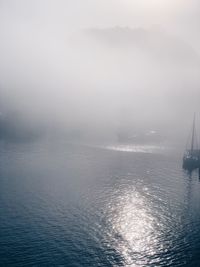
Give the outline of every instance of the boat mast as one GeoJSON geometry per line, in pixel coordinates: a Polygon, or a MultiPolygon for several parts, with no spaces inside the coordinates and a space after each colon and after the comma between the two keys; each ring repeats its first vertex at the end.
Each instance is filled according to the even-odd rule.
{"type": "Polygon", "coordinates": [[[195,132],[195,115],[194,113],[193,125],[192,130],[192,134],[191,147],[191,152],[193,153],[194,148],[194,144],[195,132]]]}

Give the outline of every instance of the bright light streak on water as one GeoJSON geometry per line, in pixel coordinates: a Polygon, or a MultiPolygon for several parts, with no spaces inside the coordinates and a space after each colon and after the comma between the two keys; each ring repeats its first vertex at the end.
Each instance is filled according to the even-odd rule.
{"type": "Polygon", "coordinates": [[[125,152],[142,153],[158,153],[166,150],[166,147],[162,146],[150,145],[127,145],[121,144],[123,145],[117,145],[105,146],[105,149],[118,151],[125,152]]]}
{"type": "Polygon", "coordinates": [[[137,266],[137,264],[146,264],[147,262],[146,258],[158,253],[157,249],[159,241],[158,238],[157,226],[160,225],[156,218],[154,218],[151,211],[151,206],[144,197],[143,197],[137,192],[133,190],[128,190],[130,191],[125,192],[125,195],[120,197],[115,202],[111,208],[110,213],[110,217],[109,219],[112,226],[112,231],[116,234],[122,242],[116,242],[115,246],[122,256],[127,264],[135,264],[132,266],[137,266]]]}

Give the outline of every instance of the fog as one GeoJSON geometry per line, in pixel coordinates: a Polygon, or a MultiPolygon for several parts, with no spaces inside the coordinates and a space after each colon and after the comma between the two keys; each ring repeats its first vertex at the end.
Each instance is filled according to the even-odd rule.
{"type": "Polygon", "coordinates": [[[194,112],[199,112],[200,87],[199,74],[200,67],[199,30],[200,21],[198,1],[162,0],[108,0],[86,1],[76,0],[71,1],[57,0],[0,0],[0,7],[0,109],[0,139],[28,139],[33,136],[65,137],[69,139],[100,140],[118,140],[119,135],[131,136],[135,133],[159,132],[164,138],[173,138],[184,139],[188,132],[194,112]]]}

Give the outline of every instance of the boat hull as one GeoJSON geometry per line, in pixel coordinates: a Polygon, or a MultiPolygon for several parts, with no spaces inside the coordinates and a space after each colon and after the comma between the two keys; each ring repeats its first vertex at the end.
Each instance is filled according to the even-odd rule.
{"type": "Polygon", "coordinates": [[[190,170],[190,171],[195,169],[200,168],[200,160],[198,158],[188,157],[184,157],[183,160],[183,169],[190,170]]]}

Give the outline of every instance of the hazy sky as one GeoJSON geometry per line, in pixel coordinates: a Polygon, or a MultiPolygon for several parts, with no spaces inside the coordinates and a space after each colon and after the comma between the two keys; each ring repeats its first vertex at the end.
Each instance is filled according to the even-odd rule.
{"type": "Polygon", "coordinates": [[[192,33],[197,34],[199,29],[200,5],[198,0],[117,0],[70,0],[17,0],[0,0],[1,24],[2,28],[4,28],[4,23],[32,23],[36,26],[47,27],[47,28],[52,27],[58,31],[59,26],[69,30],[90,27],[111,27],[115,25],[137,27],[150,27],[153,25],[159,25],[165,28],[177,31],[181,33],[192,33]]]}
{"type": "MultiPolygon", "coordinates": [[[[72,0],[0,0],[0,93],[6,109],[19,109],[30,118],[44,122],[51,122],[68,127],[107,129],[112,128],[116,130],[120,123],[132,124],[141,120],[143,124],[154,124],[158,121],[163,124],[170,125],[170,120],[174,120],[174,113],[180,120],[182,112],[186,109],[184,114],[189,116],[198,105],[199,89],[200,83],[198,79],[199,75],[198,56],[200,45],[199,31],[200,23],[200,2],[195,0],[72,0]],[[86,36],[83,30],[91,28],[102,29],[110,28],[114,30],[116,26],[121,27],[128,27],[134,31],[127,34],[135,35],[134,29],[144,29],[147,40],[145,47],[138,40],[135,44],[130,43],[128,48],[123,45],[117,48],[113,45],[107,44],[106,38],[100,41],[92,36],[86,36]]],[[[120,43],[124,38],[118,32],[116,43],[120,43]]],[[[117,34],[111,31],[111,35],[117,34]]]]}

